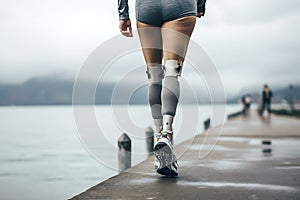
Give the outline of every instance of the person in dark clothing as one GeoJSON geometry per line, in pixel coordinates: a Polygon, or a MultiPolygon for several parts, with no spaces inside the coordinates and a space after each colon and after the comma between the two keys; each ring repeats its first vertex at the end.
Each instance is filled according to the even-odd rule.
{"type": "Polygon", "coordinates": [[[261,115],[263,115],[264,111],[267,110],[267,111],[270,116],[271,112],[271,102],[273,94],[268,85],[266,83],[263,88],[262,97],[262,104],[261,115]]]}
{"type": "Polygon", "coordinates": [[[249,111],[252,101],[251,95],[249,94],[247,94],[243,96],[241,100],[243,105],[243,113],[245,116],[248,115],[249,111]]]}

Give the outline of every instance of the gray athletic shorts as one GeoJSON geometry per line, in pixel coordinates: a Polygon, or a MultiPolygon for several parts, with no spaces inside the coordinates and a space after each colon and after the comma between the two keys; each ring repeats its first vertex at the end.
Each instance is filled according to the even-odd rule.
{"type": "Polygon", "coordinates": [[[188,16],[196,16],[197,12],[196,0],[136,0],[136,17],[137,21],[151,25],[160,27],[163,23],[169,21],[177,19],[188,16]]]}

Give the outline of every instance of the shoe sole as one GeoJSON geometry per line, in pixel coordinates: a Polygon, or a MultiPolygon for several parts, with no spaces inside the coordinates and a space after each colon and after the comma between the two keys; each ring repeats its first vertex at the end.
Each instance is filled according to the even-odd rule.
{"type": "Polygon", "coordinates": [[[178,174],[177,172],[171,169],[171,165],[173,164],[173,155],[172,151],[168,145],[164,143],[158,143],[155,147],[155,155],[158,160],[160,164],[159,166],[161,166],[157,169],[157,173],[167,176],[177,176],[178,174]]]}

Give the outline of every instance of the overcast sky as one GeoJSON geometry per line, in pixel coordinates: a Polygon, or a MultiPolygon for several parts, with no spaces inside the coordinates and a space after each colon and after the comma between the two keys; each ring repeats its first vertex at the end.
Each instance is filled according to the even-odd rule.
{"type": "MultiPolygon", "coordinates": [[[[118,34],[117,0],[102,1],[96,0],[12,0],[8,1],[0,0],[0,83],[9,83],[23,82],[29,78],[37,76],[73,77],[91,52],[103,42],[118,34]]],[[[286,85],[290,83],[299,83],[300,65],[299,55],[300,51],[300,28],[299,24],[300,18],[300,1],[294,0],[208,0],[206,16],[197,23],[192,39],[201,45],[215,64],[220,73],[227,91],[232,93],[251,86],[259,86],[266,82],[271,85],[286,85]]],[[[130,15],[134,23],[134,1],[130,1],[130,15]]]]}

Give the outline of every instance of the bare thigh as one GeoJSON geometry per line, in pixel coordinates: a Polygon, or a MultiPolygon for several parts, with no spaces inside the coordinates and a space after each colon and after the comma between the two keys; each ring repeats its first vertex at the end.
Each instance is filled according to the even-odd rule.
{"type": "Polygon", "coordinates": [[[195,16],[189,16],[170,21],[164,23],[161,28],[150,25],[137,21],[137,26],[144,57],[146,62],[148,66],[162,63],[162,59],[167,60],[177,60],[180,65],[184,60],[187,50],[191,35],[194,29],[196,18],[195,16]]]}
{"type": "Polygon", "coordinates": [[[161,31],[160,27],[157,27],[150,25],[137,21],[137,24],[138,32],[142,48],[144,57],[147,65],[148,66],[162,63],[163,52],[162,49],[163,49],[162,44],[162,38],[161,31]]]}
{"type": "Polygon", "coordinates": [[[187,16],[189,17],[185,17],[170,21],[166,22],[162,25],[162,30],[163,50],[163,54],[164,60],[178,60],[178,64],[182,64],[185,58],[185,57],[192,32],[193,32],[196,21],[196,17],[194,16],[187,16]]]}

